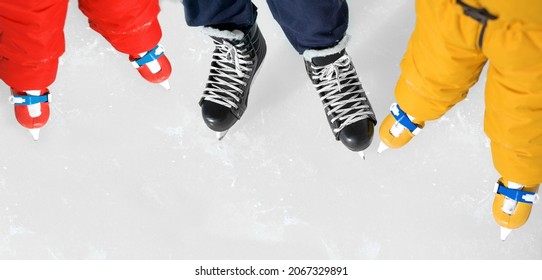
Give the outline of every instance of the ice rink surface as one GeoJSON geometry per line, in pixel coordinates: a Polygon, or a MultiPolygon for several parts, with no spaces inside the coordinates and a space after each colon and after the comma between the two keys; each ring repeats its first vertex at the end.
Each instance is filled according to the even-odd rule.
{"type": "MultiPolygon", "coordinates": [[[[400,259],[542,259],[542,207],[535,204],[529,222],[503,242],[499,238],[499,229],[492,217],[493,186],[499,176],[493,167],[487,138],[483,132],[483,100],[484,74],[465,100],[452,109],[440,120],[432,122],[406,147],[377,154],[379,138],[377,133],[363,160],[335,140],[327,123],[321,103],[304,69],[303,60],[289,44],[263,0],[253,1],[259,8],[259,25],[268,43],[267,57],[251,91],[248,110],[220,143],[202,121],[198,102],[205,84],[213,48],[212,40],[185,24],[182,6],[179,1],[163,0],[160,18],[164,35],[161,41],[173,66],[170,92],[144,81],[128,62],[126,55],[118,53],[98,34],[87,27],[86,19],[71,0],[66,25],[66,51],[62,58],[56,82],[52,86],[51,118],[37,142],[16,122],[12,107],[7,101],[10,88],[0,82],[0,91],[6,101],[0,103],[0,259],[375,259],[379,260],[400,259]]],[[[350,43],[347,47],[379,121],[383,121],[394,98],[393,92],[399,73],[399,65],[415,21],[413,1],[368,0],[350,2],[350,43]]]]}

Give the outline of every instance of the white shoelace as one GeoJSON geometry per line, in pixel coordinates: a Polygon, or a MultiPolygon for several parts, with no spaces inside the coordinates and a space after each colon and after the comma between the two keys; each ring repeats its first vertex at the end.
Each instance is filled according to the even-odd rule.
{"type": "Polygon", "coordinates": [[[249,66],[254,63],[246,52],[246,47],[242,42],[235,45],[227,41],[222,41],[214,40],[218,51],[213,54],[213,62],[211,68],[209,80],[207,86],[204,91],[203,96],[204,100],[211,101],[229,108],[238,108],[237,104],[240,100],[239,96],[243,94],[241,87],[246,86],[246,82],[242,79],[249,77],[248,73],[253,70],[249,66]]]}
{"type": "Polygon", "coordinates": [[[315,82],[316,88],[324,107],[328,109],[327,115],[337,114],[331,120],[331,122],[340,121],[340,126],[334,129],[334,133],[339,133],[345,126],[366,118],[373,114],[370,109],[369,105],[364,103],[367,99],[363,95],[363,91],[361,83],[357,78],[355,70],[351,65],[351,60],[349,56],[345,54],[333,63],[329,65],[319,67],[319,66],[312,65],[313,70],[312,74],[312,78],[315,82]],[[341,92],[343,88],[347,88],[346,92],[341,92]]]}

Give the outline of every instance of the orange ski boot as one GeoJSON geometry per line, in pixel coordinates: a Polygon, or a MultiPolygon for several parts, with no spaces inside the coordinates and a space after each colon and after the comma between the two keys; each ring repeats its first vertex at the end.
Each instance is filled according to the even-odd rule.
{"type": "Polygon", "coordinates": [[[413,117],[403,112],[397,103],[393,103],[390,109],[390,113],[383,121],[379,129],[381,141],[378,150],[378,154],[389,148],[400,148],[406,144],[416,135],[421,131],[424,126],[424,122],[416,122],[413,117]]]}
{"type": "Polygon", "coordinates": [[[532,204],[536,202],[539,198],[537,192],[540,185],[523,185],[510,181],[503,183],[502,177],[495,185],[495,196],[492,207],[494,219],[501,227],[501,240],[505,240],[512,230],[520,227],[526,223],[529,217],[532,208],[532,204]]]}

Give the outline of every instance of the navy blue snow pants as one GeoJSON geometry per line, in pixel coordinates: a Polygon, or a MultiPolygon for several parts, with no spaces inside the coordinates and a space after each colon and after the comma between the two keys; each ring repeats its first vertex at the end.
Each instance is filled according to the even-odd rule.
{"type": "MultiPolygon", "coordinates": [[[[268,5],[275,19],[280,25],[286,36],[295,49],[301,54],[308,49],[325,49],[336,45],[344,36],[348,26],[349,16],[348,6],[346,0],[267,0],[268,5]]],[[[242,29],[254,25],[257,15],[256,8],[250,0],[183,0],[186,21],[189,26],[209,26],[214,27],[227,26],[231,29],[242,29]]]]}

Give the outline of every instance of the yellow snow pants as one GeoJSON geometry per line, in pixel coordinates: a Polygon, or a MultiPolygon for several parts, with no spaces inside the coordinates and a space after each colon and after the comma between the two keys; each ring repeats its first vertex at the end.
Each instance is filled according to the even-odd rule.
{"type": "Polygon", "coordinates": [[[457,103],[465,98],[470,87],[476,83],[486,62],[489,61],[485,96],[484,130],[491,141],[491,150],[495,167],[506,182],[511,181],[526,185],[535,185],[542,182],[542,0],[465,0],[461,2],[472,7],[485,9],[497,18],[489,19],[485,25],[471,17],[466,15],[458,0],[416,0],[416,25],[401,65],[402,73],[397,84],[395,93],[397,101],[403,110],[420,121],[433,120],[439,118],[457,103]]]}

